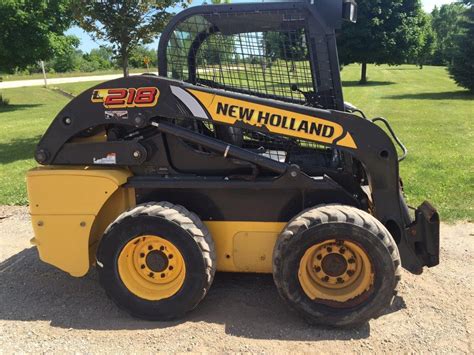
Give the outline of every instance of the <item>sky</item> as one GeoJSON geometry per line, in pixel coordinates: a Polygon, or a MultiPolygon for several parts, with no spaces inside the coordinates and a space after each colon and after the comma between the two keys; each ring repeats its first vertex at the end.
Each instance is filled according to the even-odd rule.
{"type": "MultiPolygon", "coordinates": [[[[78,37],[81,42],[79,48],[80,49],[85,52],[89,52],[91,49],[99,47],[101,45],[108,44],[105,42],[99,41],[95,41],[85,32],[81,28],[77,27],[73,27],[67,31],[66,34],[74,35],[78,37]]],[[[421,0],[423,7],[426,12],[430,12],[434,7],[453,2],[455,0],[421,0]]],[[[153,48],[158,48],[158,39],[152,43],[147,46],[153,48]]],[[[200,0],[194,0],[191,6],[199,5],[204,1],[200,0]]],[[[253,0],[233,0],[232,3],[245,2],[249,2],[253,0]]]]}

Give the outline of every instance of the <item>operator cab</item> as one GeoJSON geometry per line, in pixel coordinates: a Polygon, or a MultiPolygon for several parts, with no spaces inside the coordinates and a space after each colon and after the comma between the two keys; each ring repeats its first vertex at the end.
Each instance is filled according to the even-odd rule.
{"type": "MultiPolygon", "coordinates": [[[[344,111],[344,107],[335,37],[335,29],[340,27],[343,19],[355,21],[357,11],[355,1],[318,0],[314,2],[301,1],[242,4],[206,5],[189,8],[173,18],[161,36],[158,53],[159,75],[199,86],[239,94],[274,100],[281,102],[323,109],[344,111]]],[[[255,152],[278,161],[296,164],[308,175],[315,176],[333,171],[336,179],[344,168],[345,159],[339,150],[312,142],[252,131],[206,121],[193,119],[173,122],[226,142],[255,152]]],[[[175,149],[176,155],[172,158],[176,166],[189,166],[189,162],[180,163],[184,158],[182,149],[175,149]]],[[[182,101],[181,110],[190,117],[196,117],[182,101]]]]}

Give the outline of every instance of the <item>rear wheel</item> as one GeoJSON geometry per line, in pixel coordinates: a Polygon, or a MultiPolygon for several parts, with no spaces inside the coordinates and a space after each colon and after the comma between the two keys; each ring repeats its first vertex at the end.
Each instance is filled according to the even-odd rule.
{"type": "Polygon", "coordinates": [[[108,296],[120,307],[135,316],[153,320],[167,320],[180,317],[197,306],[208,290],[212,282],[215,271],[215,252],[212,239],[207,229],[197,216],[184,208],[167,202],[142,204],[118,217],[116,221],[109,226],[100,244],[97,254],[97,262],[100,281],[108,296]]]}
{"type": "Polygon", "coordinates": [[[386,307],[390,305],[400,275],[400,259],[396,244],[388,231],[376,218],[365,212],[353,207],[338,205],[329,205],[306,210],[291,220],[281,234],[275,246],[273,264],[274,280],[281,296],[311,323],[335,326],[348,326],[362,323],[378,315],[386,307]]]}

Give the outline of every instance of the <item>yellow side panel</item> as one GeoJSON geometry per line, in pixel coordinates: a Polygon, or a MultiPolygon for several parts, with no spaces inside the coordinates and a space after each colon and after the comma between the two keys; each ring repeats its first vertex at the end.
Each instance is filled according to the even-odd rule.
{"type": "Polygon", "coordinates": [[[272,273],[272,260],[273,248],[279,234],[286,224],[283,222],[251,222],[229,221],[206,221],[205,223],[208,228],[215,243],[217,258],[217,271],[240,272],[272,273]]]}
{"type": "Polygon", "coordinates": [[[115,217],[129,207],[135,204],[133,191],[121,187],[132,174],[127,170],[83,167],[73,168],[49,167],[43,167],[30,170],[27,174],[27,182],[30,210],[35,236],[33,242],[38,248],[41,259],[75,276],[82,276],[86,274],[93,258],[90,252],[102,234],[107,224],[111,222],[115,217]]]}
{"type": "Polygon", "coordinates": [[[77,277],[85,275],[89,269],[89,235],[95,215],[32,215],[32,220],[35,237],[33,242],[38,248],[40,259],[61,269],[77,277]]]}
{"type": "Polygon", "coordinates": [[[111,169],[101,169],[88,167],[76,168],[41,167],[30,170],[27,174],[27,184],[30,207],[31,214],[97,214],[103,204],[113,193],[117,188],[126,182],[131,173],[127,170],[111,169]]]}

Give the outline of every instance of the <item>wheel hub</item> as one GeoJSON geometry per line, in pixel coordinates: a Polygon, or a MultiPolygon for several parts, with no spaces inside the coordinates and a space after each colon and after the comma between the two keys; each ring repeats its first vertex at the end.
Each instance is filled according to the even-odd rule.
{"type": "Polygon", "coordinates": [[[168,268],[168,264],[169,264],[167,255],[161,251],[159,250],[151,250],[146,256],[145,262],[147,267],[154,272],[160,272],[168,268]]]}
{"type": "Polygon", "coordinates": [[[122,280],[129,290],[138,296],[150,300],[158,300],[169,297],[178,292],[184,282],[186,270],[183,256],[175,245],[167,239],[157,236],[148,235],[138,237],[128,242],[120,254],[118,261],[119,273],[122,280]]]}
{"type": "Polygon", "coordinates": [[[371,263],[365,250],[352,241],[337,239],[332,239],[316,244],[306,250],[300,262],[298,277],[301,285],[305,293],[313,300],[318,299],[337,302],[345,302],[363,294],[365,291],[369,290],[373,283],[373,276],[371,263]]]}
{"type": "Polygon", "coordinates": [[[337,277],[343,274],[347,269],[348,264],[346,260],[342,255],[335,253],[331,253],[323,258],[321,263],[322,271],[328,275],[332,277],[337,277]]]}

